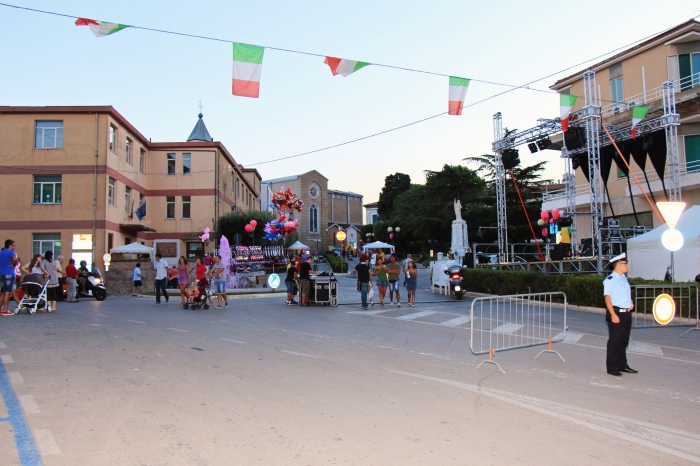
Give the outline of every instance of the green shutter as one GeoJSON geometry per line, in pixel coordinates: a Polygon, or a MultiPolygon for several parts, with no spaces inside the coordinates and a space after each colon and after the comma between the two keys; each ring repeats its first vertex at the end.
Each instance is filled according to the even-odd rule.
{"type": "Polygon", "coordinates": [[[700,135],[695,135],[691,136],[684,136],[685,145],[685,149],[686,169],[688,172],[695,171],[700,171],[700,135]]]}

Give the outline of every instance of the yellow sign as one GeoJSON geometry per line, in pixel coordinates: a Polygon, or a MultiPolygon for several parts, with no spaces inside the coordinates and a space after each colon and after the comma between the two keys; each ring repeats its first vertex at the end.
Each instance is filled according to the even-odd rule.
{"type": "Polygon", "coordinates": [[[666,325],[671,322],[675,315],[675,303],[671,296],[667,294],[660,294],[655,300],[653,304],[653,314],[655,321],[661,325],[666,325]]]}
{"type": "Polygon", "coordinates": [[[336,233],[336,236],[337,240],[342,241],[344,241],[345,240],[347,236],[345,232],[341,230],[336,233]]]}

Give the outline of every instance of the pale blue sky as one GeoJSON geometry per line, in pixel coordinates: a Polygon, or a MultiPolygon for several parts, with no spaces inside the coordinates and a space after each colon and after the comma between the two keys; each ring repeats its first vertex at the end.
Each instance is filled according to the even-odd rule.
{"type": "MultiPolygon", "coordinates": [[[[185,141],[196,122],[199,101],[204,102],[204,120],[213,138],[222,141],[238,162],[246,165],[326,147],[447,111],[448,78],[370,66],[348,77],[332,77],[322,58],[265,50],[259,100],[231,96],[232,45],[131,29],[99,39],[69,19],[0,7],[0,105],[112,105],[152,141],[185,141]]],[[[84,17],[304,51],[518,85],[549,74],[677,24],[699,14],[697,1],[566,1],[558,0],[485,2],[455,1],[230,1],[14,1],[8,3],[84,17]]],[[[536,119],[558,117],[558,98],[553,94],[519,90],[464,110],[463,117],[445,116],[366,141],[286,161],[255,166],[266,180],[316,169],[329,178],[330,188],[360,192],[368,203],[377,200],[385,176],[399,171],[410,174],[414,182],[424,182],[423,169],[439,170],[443,164],[459,164],[464,157],[490,152],[493,113],[502,111],[506,127],[524,129],[536,125],[536,119]]],[[[502,91],[502,87],[472,82],[465,104],[502,91]]],[[[564,168],[557,152],[547,151],[549,177],[559,179],[564,168]]],[[[544,159],[522,147],[520,160],[527,165],[544,159]]],[[[568,72],[532,85],[543,90],[568,72]]]]}

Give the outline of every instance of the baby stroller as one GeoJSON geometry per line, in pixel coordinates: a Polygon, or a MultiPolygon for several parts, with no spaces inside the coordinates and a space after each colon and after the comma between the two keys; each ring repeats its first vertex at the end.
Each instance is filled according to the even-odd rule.
{"type": "Polygon", "coordinates": [[[25,309],[30,314],[35,314],[37,310],[46,306],[47,300],[46,288],[49,280],[44,280],[43,276],[39,274],[29,274],[23,278],[21,287],[24,292],[24,295],[15,309],[14,312],[16,314],[25,309]]]}
{"type": "Polygon", "coordinates": [[[197,282],[193,282],[188,294],[187,300],[183,306],[183,309],[191,309],[195,310],[200,308],[205,310],[209,309],[209,305],[206,301],[210,298],[209,289],[209,283],[207,279],[203,278],[197,282]]]}

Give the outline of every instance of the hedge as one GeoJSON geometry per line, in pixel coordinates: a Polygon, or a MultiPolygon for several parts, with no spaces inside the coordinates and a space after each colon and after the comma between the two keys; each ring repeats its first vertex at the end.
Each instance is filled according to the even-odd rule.
{"type": "Polygon", "coordinates": [[[325,256],[329,263],[333,272],[336,273],[346,273],[348,270],[348,263],[337,256],[331,252],[325,252],[325,256]]]}
{"type": "MultiPolygon", "coordinates": [[[[549,275],[537,272],[484,269],[469,269],[463,268],[462,272],[465,282],[465,289],[468,291],[499,295],[548,292],[565,292],[568,304],[604,308],[603,287],[604,276],[582,274],[562,275],[549,275]]],[[[638,278],[629,278],[630,285],[657,284],[670,285],[670,283],[657,280],[646,280],[638,278]]]]}

